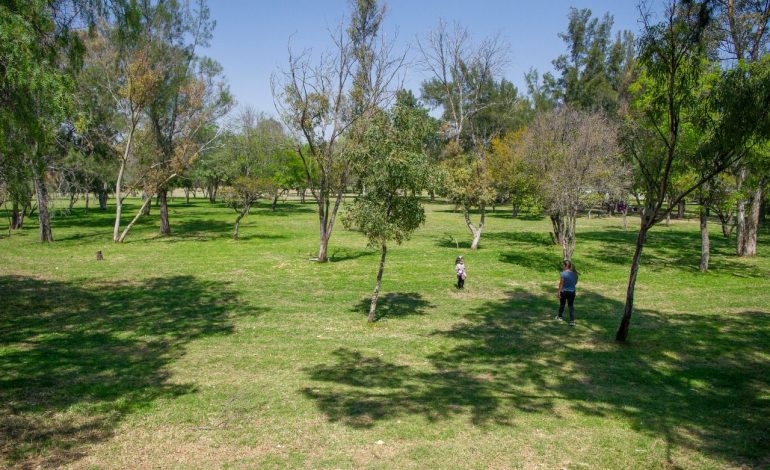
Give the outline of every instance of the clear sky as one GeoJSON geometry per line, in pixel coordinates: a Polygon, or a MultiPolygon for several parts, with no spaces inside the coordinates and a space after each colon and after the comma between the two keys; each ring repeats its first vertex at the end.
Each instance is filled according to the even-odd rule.
{"type": "MultiPolygon", "coordinates": [[[[557,34],[566,30],[569,7],[589,8],[596,17],[609,13],[614,17],[615,30],[639,31],[637,0],[389,0],[383,30],[388,36],[397,35],[397,45],[411,57],[415,55],[415,36],[423,36],[443,19],[449,23],[456,21],[467,27],[473,39],[479,40],[498,33],[509,43],[509,65],[504,75],[525,93],[523,74],[533,66],[541,73],[552,70],[551,61],[566,51],[566,46],[557,34]]],[[[287,66],[289,38],[295,51],[311,48],[315,56],[330,46],[328,30],[338,24],[349,12],[349,0],[208,0],[211,13],[217,24],[210,47],[200,51],[221,63],[233,94],[240,105],[247,105],[271,115],[275,114],[270,87],[270,74],[287,66]]],[[[425,77],[420,70],[413,68],[408,71],[405,84],[419,96],[419,84],[425,77]]]]}

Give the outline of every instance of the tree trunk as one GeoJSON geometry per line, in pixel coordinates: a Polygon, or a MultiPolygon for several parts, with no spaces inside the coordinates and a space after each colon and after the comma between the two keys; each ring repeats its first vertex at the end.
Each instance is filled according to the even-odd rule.
{"type": "Polygon", "coordinates": [[[511,215],[512,218],[516,218],[518,215],[518,209],[516,205],[514,204],[512,204],[511,215]]]}
{"type": "MultiPolygon", "coordinates": [[[[746,201],[742,198],[737,201],[736,212],[736,254],[739,256],[744,256],[746,251],[746,238],[747,236],[746,231],[747,227],[746,214],[746,201]]],[[[744,166],[740,171],[737,177],[737,184],[738,190],[740,190],[746,177],[746,170],[744,166]]]]}
{"type": "Polygon", "coordinates": [[[235,223],[233,240],[238,240],[239,234],[239,226],[242,219],[249,211],[250,207],[250,205],[244,205],[244,207],[237,217],[235,223]]]}
{"type": "Polygon", "coordinates": [[[13,201],[12,207],[11,222],[11,230],[17,230],[23,228],[24,214],[26,212],[19,209],[19,205],[17,201],[13,201]]]}
{"type": "Polygon", "coordinates": [[[168,203],[167,199],[168,195],[168,190],[163,189],[158,192],[160,219],[160,234],[165,236],[171,234],[168,212],[168,203]]]}
{"type": "Polygon", "coordinates": [[[145,206],[151,202],[151,198],[146,198],[142,205],[135,216],[129,224],[125,228],[122,233],[119,237],[117,241],[119,243],[123,243],[129,231],[132,227],[144,213],[145,206]]]}
{"type": "MultiPolygon", "coordinates": [[[[122,186],[122,180],[126,165],[126,160],[125,158],[121,160],[121,162],[116,182],[115,192],[116,206],[116,210],[115,221],[113,229],[113,242],[119,242],[120,227],[122,210],[122,205],[123,203],[121,190],[122,186]]],[[[106,208],[106,199],[105,201],[105,210],[106,208]]]]}
{"type": "Polygon", "coordinates": [[[628,228],[628,223],[627,219],[628,209],[627,205],[626,205],[623,210],[622,215],[623,213],[623,226],[624,230],[627,230],[628,228]]]}
{"type": "Polygon", "coordinates": [[[376,318],[376,307],[381,285],[382,278],[384,270],[385,263],[387,251],[387,246],[384,244],[382,244],[381,259],[379,265],[376,283],[371,299],[370,307],[368,315],[368,323],[373,323],[376,318]]]}
{"type": "Polygon", "coordinates": [[[300,197],[300,201],[302,205],[303,204],[305,203],[306,189],[302,189],[299,193],[300,197]]]}
{"type": "Polygon", "coordinates": [[[625,342],[627,339],[633,308],[634,294],[639,265],[644,244],[646,240],[646,234],[649,229],[646,224],[646,220],[643,220],[636,243],[636,247],[632,262],[629,278],[623,316],[621,322],[617,331],[615,340],[618,342],[625,342]]]}
{"type": "Polygon", "coordinates": [[[68,213],[71,212],[74,206],[78,199],[77,193],[74,192],[70,194],[68,206],[68,213]]]}
{"type": "Polygon", "coordinates": [[[485,207],[482,203],[480,206],[480,221],[478,227],[475,227],[472,223],[470,219],[470,207],[463,205],[464,219],[465,217],[466,224],[472,235],[472,241],[470,249],[476,251],[478,248],[485,222],[485,207]]]}
{"type": "Polygon", "coordinates": [[[756,256],[757,241],[760,222],[761,205],[762,205],[764,181],[760,180],[752,195],[748,214],[746,218],[746,230],[744,231],[745,245],[743,256],[751,257],[756,256]]]}
{"type": "Polygon", "coordinates": [[[143,204],[142,215],[145,216],[149,216],[151,211],[152,201],[152,196],[148,195],[144,192],[142,192],[142,198],[143,204]],[[149,201],[145,206],[144,201],[148,199],[149,199],[149,201]]]}
{"type": "Polygon", "coordinates": [[[677,212],[677,219],[684,219],[685,215],[685,203],[686,202],[682,201],[678,203],[677,212]]]}
{"type": "Polygon", "coordinates": [[[48,208],[48,201],[47,190],[44,179],[44,172],[36,164],[32,164],[32,169],[35,191],[37,199],[40,239],[41,243],[46,243],[53,242],[50,214],[48,208]]]}
{"type": "Polygon", "coordinates": [[[185,194],[186,204],[188,204],[189,206],[190,200],[190,192],[186,187],[184,190],[185,194]]]}
{"type": "Polygon", "coordinates": [[[563,226],[563,221],[559,214],[550,215],[550,219],[552,224],[552,230],[551,237],[553,243],[559,245],[563,245],[562,235],[563,231],[562,224],[563,226]]]}
{"type": "Polygon", "coordinates": [[[106,211],[107,209],[108,193],[106,189],[107,188],[105,188],[100,191],[99,191],[98,195],[99,207],[100,211],[106,211]]]}
{"type": "Polygon", "coordinates": [[[559,234],[562,241],[563,257],[564,260],[570,260],[576,245],[576,237],[575,233],[576,225],[576,214],[572,214],[561,217],[561,227],[562,233],[559,234]]]}
{"type": "Polygon", "coordinates": [[[212,184],[208,186],[208,194],[209,202],[211,203],[215,203],[216,201],[218,186],[217,184],[212,184]]]}
{"type": "Polygon", "coordinates": [[[274,194],[274,195],[271,207],[271,210],[274,212],[276,209],[278,200],[280,193],[279,193],[274,194]]]}
{"type": "Polygon", "coordinates": [[[701,206],[700,213],[700,220],[701,240],[702,244],[701,249],[701,259],[699,268],[701,272],[705,272],[708,270],[710,254],[710,242],[707,222],[708,212],[708,204],[704,202],[701,206]]]}
{"type": "Polygon", "coordinates": [[[91,192],[87,191],[85,193],[85,203],[84,214],[88,214],[90,198],[90,193],[91,192]]]}

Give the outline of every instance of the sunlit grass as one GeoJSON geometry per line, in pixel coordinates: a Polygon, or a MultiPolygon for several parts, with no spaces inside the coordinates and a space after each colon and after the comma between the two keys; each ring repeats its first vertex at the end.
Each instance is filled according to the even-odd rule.
{"type": "Polygon", "coordinates": [[[234,211],[199,199],[188,205],[176,198],[171,207],[172,237],[158,237],[156,213],[139,224],[124,245],[111,244],[111,214],[78,210],[54,220],[54,245],[38,245],[33,219],[22,232],[0,235],[0,453],[3,466],[314,468],[692,468],[761,467],[770,463],[770,256],[763,232],[757,259],[739,259],[713,226],[712,272],[698,273],[699,238],[697,221],[676,221],[652,230],[643,257],[629,344],[620,346],[612,341],[622,308],[635,231],[623,230],[621,218],[580,218],[576,262],[581,276],[576,304],[577,328],[554,322],[560,250],[549,243],[549,222],[533,215],[511,220],[504,208],[489,217],[479,252],[468,251],[470,236],[459,214],[446,205],[428,204],[428,223],[408,242],[389,251],[378,322],[366,324],[366,300],[373,288],[378,258],[360,234],[336,227],[330,245],[331,263],[309,262],[317,253],[317,218],[312,204],[286,203],[273,212],[263,204],[243,221],[239,242],[231,240],[234,211]],[[465,255],[469,277],[464,292],[455,290],[453,264],[457,254],[465,255]]]}

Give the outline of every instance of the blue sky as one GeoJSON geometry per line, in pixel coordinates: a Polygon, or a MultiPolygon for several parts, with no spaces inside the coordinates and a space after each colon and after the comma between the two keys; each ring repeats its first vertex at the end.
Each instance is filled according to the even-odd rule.
{"type": "MultiPolygon", "coordinates": [[[[628,29],[636,33],[639,29],[637,0],[546,0],[532,1],[510,0],[391,0],[386,2],[388,11],[382,30],[390,36],[397,34],[400,50],[408,49],[407,55],[413,57],[416,50],[413,46],[417,35],[422,36],[437,25],[440,18],[450,23],[457,21],[467,28],[475,40],[499,33],[509,44],[509,64],[504,76],[525,92],[523,75],[531,66],[542,72],[552,70],[551,61],[567,49],[557,34],[566,30],[569,7],[589,8],[596,17],[608,12],[614,17],[616,30],[628,29]]],[[[289,38],[294,50],[312,49],[314,56],[330,47],[328,29],[335,26],[349,11],[348,0],[286,0],[276,1],[254,0],[209,0],[209,7],[217,25],[210,47],[200,51],[221,63],[233,94],[240,105],[247,105],[271,115],[275,114],[270,87],[270,74],[287,65],[289,38]]],[[[418,87],[424,76],[418,69],[410,69],[405,84],[419,96],[418,87]]]]}

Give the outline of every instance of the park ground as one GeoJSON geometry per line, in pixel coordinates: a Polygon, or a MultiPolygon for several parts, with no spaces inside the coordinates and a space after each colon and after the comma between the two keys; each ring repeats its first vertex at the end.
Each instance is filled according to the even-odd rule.
{"type": "Polygon", "coordinates": [[[262,204],[245,219],[238,242],[231,240],[234,211],[199,199],[171,203],[171,237],[157,236],[157,213],[141,222],[122,245],[111,244],[112,214],[78,208],[68,215],[58,213],[53,221],[55,244],[40,245],[34,219],[19,234],[0,233],[0,467],[145,468],[640,468],[770,468],[770,234],[763,230],[756,259],[740,259],[713,224],[711,272],[699,274],[700,236],[695,218],[653,228],[643,258],[629,340],[624,346],[613,342],[623,303],[637,220],[624,231],[620,217],[580,218],[575,261],[581,276],[576,304],[577,327],[554,321],[560,250],[549,242],[547,219],[528,214],[513,220],[504,209],[490,215],[479,252],[471,252],[462,216],[447,205],[427,203],[428,221],[407,243],[390,249],[376,324],[366,323],[366,312],[379,258],[360,234],[337,226],[330,243],[331,262],[322,265],[308,260],[316,255],[318,226],[312,203],[285,202],[274,211],[262,204]],[[464,254],[469,275],[464,292],[453,288],[456,255],[464,254]]]}

